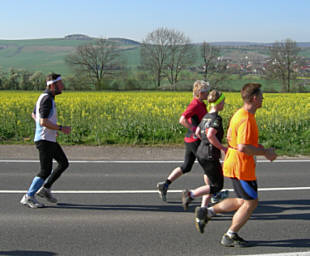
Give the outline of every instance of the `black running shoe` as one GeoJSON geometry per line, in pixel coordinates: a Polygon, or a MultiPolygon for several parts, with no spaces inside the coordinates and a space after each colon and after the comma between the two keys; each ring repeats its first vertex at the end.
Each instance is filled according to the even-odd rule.
{"type": "Polygon", "coordinates": [[[200,234],[204,233],[204,229],[206,224],[207,224],[209,219],[208,216],[208,210],[207,208],[197,207],[195,209],[195,226],[198,232],[202,233],[200,234]]]}
{"type": "Polygon", "coordinates": [[[236,233],[231,237],[226,234],[224,234],[221,240],[221,244],[226,247],[247,247],[249,246],[249,242],[243,239],[236,233]]]}
{"type": "Polygon", "coordinates": [[[189,205],[194,199],[190,197],[190,191],[188,190],[184,190],[182,193],[182,204],[185,211],[187,210],[189,205]]]}
{"type": "Polygon", "coordinates": [[[168,187],[165,182],[160,182],[156,184],[158,185],[157,186],[160,198],[164,201],[168,200],[167,199],[166,194],[167,196],[168,187]]]}

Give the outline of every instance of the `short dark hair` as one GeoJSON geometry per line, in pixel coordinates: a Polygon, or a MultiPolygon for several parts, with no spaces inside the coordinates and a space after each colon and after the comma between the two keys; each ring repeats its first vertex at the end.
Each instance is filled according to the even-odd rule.
{"type": "Polygon", "coordinates": [[[52,73],[48,75],[47,74],[46,81],[52,81],[56,79],[61,76],[60,74],[52,73]]]}
{"type": "Polygon", "coordinates": [[[259,95],[261,92],[261,84],[257,83],[248,83],[244,85],[241,90],[241,95],[244,102],[251,102],[254,95],[259,95]]]}

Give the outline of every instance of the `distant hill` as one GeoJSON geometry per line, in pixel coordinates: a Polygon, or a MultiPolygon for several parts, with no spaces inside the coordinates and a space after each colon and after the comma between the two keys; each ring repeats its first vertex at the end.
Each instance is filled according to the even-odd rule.
{"type": "Polygon", "coordinates": [[[68,35],[64,37],[64,39],[75,40],[92,40],[92,38],[86,35],[82,34],[70,34],[72,35],[68,35]]]}
{"type": "MultiPolygon", "coordinates": [[[[37,39],[25,40],[0,40],[0,70],[8,71],[10,68],[23,69],[31,71],[40,71],[44,73],[57,72],[64,74],[72,73],[70,69],[64,62],[65,56],[73,52],[77,46],[89,43],[97,39],[80,34],[74,34],[72,35],[68,35],[63,38],[37,39]]],[[[137,47],[139,47],[139,43],[132,40],[119,38],[108,39],[118,42],[122,49],[122,54],[124,54],[128,60],[128,65],[132,66],[137,66],[139,53],[137,47]]]]}
{"type": "MultiPolygon", "coordinates": [[[[249,42],[241,42],[235,41],[237,42],[231,41],[232,42],[227,41],[229,42],[212,42],[209,44],[217,46],[238,47],[255,46],[259,46],[264,47],[271,46],[274,44],[272,43],[267,43],[249,42]]],[[[302,48],[309,47],[310,47],[310,42],[297,42],[297,46],[302,48]]]]}
{"type": "Polygon", "coordinates": [[[108,38],[108,40],[114,41],[122,44],[133,45],[139,46],[140,44],[141,43],[133,40],[122,38],[108,38]]]}
{"type": "MultiPolygon", "coordinates": [[[[0,40],[0,70],[8,71],[10,68],[23,69],[31,71],[40,71],[44,73],[54,72],[58,72],[65,75],[71,73],[70,69],[64,62],[65,56],[73,52],[77,46],[91,42],[97,39],[81,34],[71,34],[61,38],[22,40],[0,40]]],[[[235,42],[213,42],[210,44],[214,45],[221,46],[222,55],[237,58],[246,54],[249,56],[252,54],[258,54],[261,56],[267,56],[268,52],[265,46],[270,46],[270,43],[235,42]]],[[[130,39],[122,38],[109,38],[109,40],[116,42],[121,46],[122,51],[121,53],[126,60],[129,67],[136,68],[140,62],[140,47],[141,43],[130,39]]],[[[302,47],[302,55],[310,58],[310,42],[297,43],[299,47],[302,47]]],[[[195,44],[197,47],[201,44],[195,44]]]]}
{"type": "Polygon", "coordinates": [[[300,47],[310,47],[310,42],[297,42],[297,46],[300,47]]]}

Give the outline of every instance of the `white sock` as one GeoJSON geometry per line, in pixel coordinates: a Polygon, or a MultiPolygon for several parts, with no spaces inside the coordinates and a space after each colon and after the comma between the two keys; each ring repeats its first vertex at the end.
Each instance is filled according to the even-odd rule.
{"type": "Polygon", "coordinates": [[[213,207],[209,207],[208,210],[208,217],[212,218],[212,216],[213,218],[216,214],[213,207]]]}
{"type": "Polygon", "coordinates": [[[226,233],[230,238],[235,234],[237,233],[229,229],[226,233]]]}
{"type": "Polygon", "coordinates": [[[193,200],[194,199],[194,195],[192,191],[190,191],[190,196],[193,200]]]}

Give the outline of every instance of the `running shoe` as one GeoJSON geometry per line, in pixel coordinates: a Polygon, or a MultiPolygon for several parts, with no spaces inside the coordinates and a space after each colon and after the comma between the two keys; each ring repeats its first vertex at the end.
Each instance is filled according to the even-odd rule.
{"type": "Polygon", "coordinates": [[[202,233],[200,234],[204,233],[204,229],[206,224],[207,224],[209,219],[211,219],[208,216],[208,209],[204,207],[196,207],[195,210],[195,226],[198,232],[202,233]]]}
{"type": "Polygon", "coordinates": [[[243,239],[236,233],[232,235],[232,237],[226,234],[224,234],[221,240],[221,244],[226,247],[247,247],[249,246],[249,242],[243,239]]]}
{"type": "Polygon", "coordinates": [[[211,203],[214,204],[218,203],[223,200],[229,197],[229,191],[227,190],[222,190],[211,197],[211,203]]]}
{"type": "Polygon", "coordinates": [[[194,200],[190,195],[190,191],[188,190],[184,190],[182,193],[182,204],[185,211],[188,209],[190,203],[194,200]]]}
{"type": "Polygon", "coordinates": [[[40,197],[44,198],[48,201],[52,203],[57,203],[57,200],[53,195],[50,190],[51,189],[49,189],[42,187],[38,190],[40,191],[37,191],[36,195],[40,196],[40,197]]]}
{"type": "Polygon", "coordinates": [[[167,196],[168,187],[166,183],[167,182],[161,182],[157,183],[157,186],[160,198],[164,201],[168,200],[167,199],[166,194],[167,196]]]}
{"type": "Polygon", "coordinates": [[[21,200],[20,203],[31,208],[41,208],[45,207],[45,205],[36,200],[37,199],[33,196],[28,196],[26,193],[21,200]]]}

